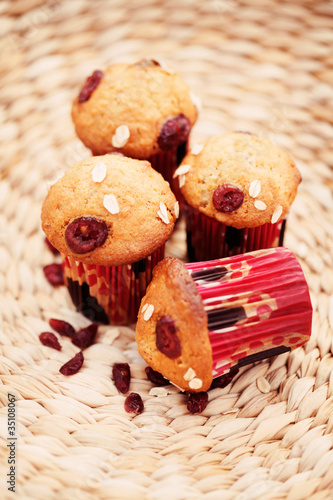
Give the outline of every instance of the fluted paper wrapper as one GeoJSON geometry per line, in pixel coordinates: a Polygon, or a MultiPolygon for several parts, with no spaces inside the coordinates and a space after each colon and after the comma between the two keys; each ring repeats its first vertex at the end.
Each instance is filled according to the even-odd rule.
{"type": "Polygon", "coordinates": [[[208,317],[209,336],[213,355],[213,379],[227,372],[231,367],[264,358],[302,346],[310,337],[311,331],[312,308],[307,284],[300,265],[293,253],[284,248],[274,248],[207,262],[188,264],[186,266],[196,284],[208,317]]]}
{"type": "Polygon", "coordinates": [[[208,260],[221,258],[267,248],[282,246],[285,227],[285,219],[274,224],[269,223],[253,228],[237,229],[226,225],[206,215],[184,203],[183,206],[186,218],[187,241],[188,257],[191,262],[208,260]]]}
{"type": "Polygon", "coordinates": [[[164,256],[164,245],[147,258],[135,263],[119,266],[104,266],[84,264],[69,256],[62,255],[62,263],[65,282],[74,303],[78,310],[93,321],[114,324],[130,324],[136,321],[141,299],[145,295],[146,289],[152,278],[152,271],[155,266],[164,256]]]}
{"type": "Polygon", "coordinates": [[[160,153],[154,155],[148,160],[151,164],[154,169],[161,174],[166,181],[169,182],[171,190],[172,190],[178,201],[182,198],[179,186],[179,182],[177,178],[173,179],[173,174],[185,156],[187,152],[188,148],[188,141],[177,148],[170,149],[169,151],[160,153]]]}

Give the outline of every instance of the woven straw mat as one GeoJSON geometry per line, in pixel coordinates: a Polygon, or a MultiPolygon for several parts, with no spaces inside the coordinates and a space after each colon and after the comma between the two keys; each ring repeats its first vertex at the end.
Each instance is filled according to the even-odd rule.
{"type": "MultiPolygon", "coordinates": [[[[0,478],[1,499],[69,500],[179,500],[192,499],[215,500],[321,500],[333,497],[333,223],[332,173],[333,118],[332,103],[333,60],[333,2],[309,0],[280,1],[258,0],[139,0],[66,0],[10,0],[1,2],[1,85],[0,284],[0,380],[1,419],[0,478]],[[41,344],[38,335],[49,328],[48,320],[53,317],[69,321],[76,329],[90,323],[75,311],[65,287],[53,288],[44,278],[43,267],[56,259],[46,247],[40,225],[40,210],[49,182],[81,158],[89,156],[89,152],[76,137],[70,116],[71,104],[86,76],[115,62],[135,61],[144,57],[160,58],[183,75],[204,106],[191,138],[193,144],[206,137],[236,130],[248,130],[271,139],[293,156],[304,178],[289,217],[285,244],[298,256],[308,281],[314,309],[312,338],[303,348],[241,369],[232,385],[209,391],[209,404],[202,413],[191,415],[187,409],[187,396],[171,385],[158,392],[146,378],[145,364],[137,352],[133,328],[100,326],[96,344],[85,350],[83,370],[71,377],[63,377],[58,369],[78,351],[64,336],[60,353],[41,344]],[[113,362],[129,362],[132,371],[131,391],[140,393],[144,401],[144,413],[134,416],[124,411],[124,395],[118,393],[110,376],[113,362]],[[8,490],[8,392],[16,397],[16,493],[8,490]]],[[[180,225],[167,248],[168,254],[185,258],[184,226],[180,225]]]]}

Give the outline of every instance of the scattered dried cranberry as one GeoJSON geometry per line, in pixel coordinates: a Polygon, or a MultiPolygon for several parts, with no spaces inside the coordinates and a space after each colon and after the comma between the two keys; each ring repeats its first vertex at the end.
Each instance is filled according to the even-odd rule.
{"type": "Polygon", "coordinates": [[[113,379],[115,383],[116,387],[120,392],[124,394],[128,392],[130,384],[130,380],[131,376],[130,369],[128,363],[115,363],[113,366],[112,373],[113,379]]]}
{"type": "Polygon", "coordinates": [[[181,348],[180,341],[177,335],[177,329],[174,320],[170,317],[164,316],[156,323],[156,345],[157,349],[171,359],[175,359],[181,355],[181,348]]]}
{"type": "Polygon", "coordinates": [[[84,361],[83,353],[80,350],[75,356],[66,363],[59,369],[60,373],[67,376],[72,375],[78,372],[82,366],[84,361]]]}
{"type": "Polygon", "coordinates": [[[144,408],[144,405],[142,399],[140,395],[136,393],[130,393],[125,400],[124,407],[126,412],[129,413],[135,413],[137,414],[142,412],[144,408]]]}
{"type": "Polygon", "coordinates": [[[83,350],[93,344],[95,337],[97,332],[98,326],[96,323],[92,323],[87,327],[81,329],[77,331],[72,339],[72,343],[78,347],[82,350],[83,350]]]}
{"type": "Polygon", "coordinates": [[[158,143],[161,149],[164,151],[168,150],[170,148],[174,148],[186,142],[188,138],[191,126],[190,120],[183,114],[179,114],[174,117],[167,120],[164,124],[161,130],[160,134],[158,138],[158,143]]]}
{"type": "Polygon", "coordinates": [[[64,285],[64,280],[63,275],[62,268],[61,264],[60,264],[55,263],[48,265],[43,268],[44,274],[49,283],[53,286],[57,286],[64,285]]]}
{"type": "Polygon", "coordinates": [[[50,347],[59,351],[63,348],[62,347],[59,342],[56,336],[51,332],[42,332],[39,336],[39,338],[41,342],[44,346],[50,347]]]}
{"type": "Polygon", "coordinates": [[[65,232],[65,238],[68,248],[76,254],[84,254],[94,250],[94,249],[103,245],[108,235],[108,230],[104,221],[100,221],[92,217],[79,217],[69,224],[65,232]]]}
{"type": "Polygon", "coordinates": [[[72,325],[65,321],[57,319],[52,319],[52,318],[49,320],[49,324],[51,327],[53,329],[58,333],[63,336],[66,336],[71,338],[75,336],[75,330],[72,325]]]}
{"type": "Polygon", "coordinates": [[[89,100],[93,92],[98,86],[100,82],[104,75],[105,74],[101,71],[99,70],[95,70],[91,76],[87,78],[84,86],[80,92],[79,94],[78,101],[81,103],[86,101],[89,100]]]}
{"type": "Polygon", "coordinates": [[[52,245],[48,239],[49,238],[45,238],[45,242],[50,251],[54,254],[52,255],[58,255],[59,253],[59,251],[52,245]]]}
{"type": "Polygon", "coordinates": [[[145,371],[147,375],[147,377],[154,385],[159,386],[163,386],[169,384],[169,381],[163,377],[163,375],[158,372],[154,370],[150,367],[149,366],[145,368],[145,371]]]}
{"type": "Polygon", "coordinates": [[[238,187],[228,184],[222,184],[214,191],[213,196],[213,203],[215,208],[219,211],[225,213],[229,213],[234,211],[238,209],[242,204],[244,199],[244,195],[242,191],[238,187]]]}
{"type": "Polygon", "coordinates": [[[229,372],[218,377],[213,379],[210,389],[217,388],[223,388],[227,386],[233,379],[239,371],[239,368],[235,367],[234,367],[229,372]]]}
{"type": "Polygon", "coordinates": [[[187,405],[187,408],[189,412],[193,414],[202,412],[207,406],[208,402],[208,393],[206,392],[198,392],[200,393],[195,393],[190,395],[187,405]]]}

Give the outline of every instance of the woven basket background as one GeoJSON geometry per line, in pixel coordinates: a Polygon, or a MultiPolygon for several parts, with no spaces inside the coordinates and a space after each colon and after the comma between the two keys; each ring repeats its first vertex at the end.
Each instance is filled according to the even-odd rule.
{"type": "MultiPolygon", "coordinates": [[[[188,499],[221,500],[320,500],[333,497],[333,251],[333,199],[332,195],[333,133],[332,89],[333,75],[333,2],[309,0],[282,1],[256,0],[132,0],[48,0],[1,1],[1,66],[0,119],[1,123],[0,246],[0,355],[0,436],[0,491],[3,499],[70,500],[117,499],[182,500],[188,499]],[[171,385],[158,397],[146,377],[143,362],[137,353],[133,328],[100,327],[97,343],[85,351],[85,367],[73,377],[63,377],[58,370],[78,350],[63,337],[61,353],[40,345],[38,334],[48,329],[48,318],[57,317],[68,321],[78,328],[88,322],[75,311],[65,288],[52,288],[44,278],[42,267],[55,259],[45,245],[40,226],[40,207],[47,191],[47,183],[89,153],[75,136],[70,117],[71,103],[84,79],[94,70],[119,61],[135,61],[146,56],[161,58],[183,75],[204,105],[192,135],[192,144],[214,134],[244,129],[270,138],[293,156],[304,178],[289,218],[285,243],[300,260],[309,283],[314,309],[313,335],[308,345],[293,352],[243,369],[228,388],[209,391],[209,405],[202,414],[190,415],[186,409],[187,397],[171,385]],[[110,376],[113,362],[130,362],[132,373],[131,391],[140,392],[146,406],[143,414],[134,417],[124,412],[124,396],[117,393],[110,376]],[[16,450],[18,459],[16,494],[7,491],[7,413],[8,391],[16,396],[18,440],[16,450]]],[[[184,257],[184,233],[181,225],[169,246],[168,253],[184,257]]]]}

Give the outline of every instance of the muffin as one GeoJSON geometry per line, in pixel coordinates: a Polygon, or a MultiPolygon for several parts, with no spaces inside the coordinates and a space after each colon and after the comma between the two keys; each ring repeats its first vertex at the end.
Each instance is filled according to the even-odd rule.
{"type": "Polygon", "coordinates": [[[151,279],[153,266],[164,257],[164,244],[171,235],[179,210],[178,204],[166,181],[146,162],[115,155],[105,155],[88,158],[73,165],[58,182],[51,187],[42,207],[42,227],[50,243],[61,253],[65,283],[76,307],[92,320],[115,324],[135,323],[140,302],[151,279]]]}
{"type": "Polygon", "coordinates": [[[188,256],[191,261],[209,260],[238,254],[264,248],[282,246],[285,227],[285,218],[294,199],[301,179],[300,173],[289,155],[270,141],[248,133],[231,133],[225,135],[211,138],[200,144],[194,145],[174,174],[178,180],[184,200],[183,208],[186,218],[188,256]]]}
{"type": "Polygon", "coordinates": [[[216,378],[238,367],[300,347],[309,339],[311,332],[312,308],[307,284],[297,259],[289,250],[279,247],[207,262],[184,264],[176,258],[166,258],[156,266],[151,283],[141,303],[136,330],[136,336],[139,352],[148,364],[182,390],[190,392],[206,391],[216,378]]]}
{"type": "Polygon", "coordinates": [[[84,144],[97,156],[113,152],[117,152],[132,158],[147,160],[171,185],[173,172],[186,153],[189,133],[197,118],[196,98],[190,91],[183,78],[156,60],[146,59],[133,64],[116,64],[103,71],[95,71],[87,80],[73,104],[72,117],[77,134],[84,144]]]}

